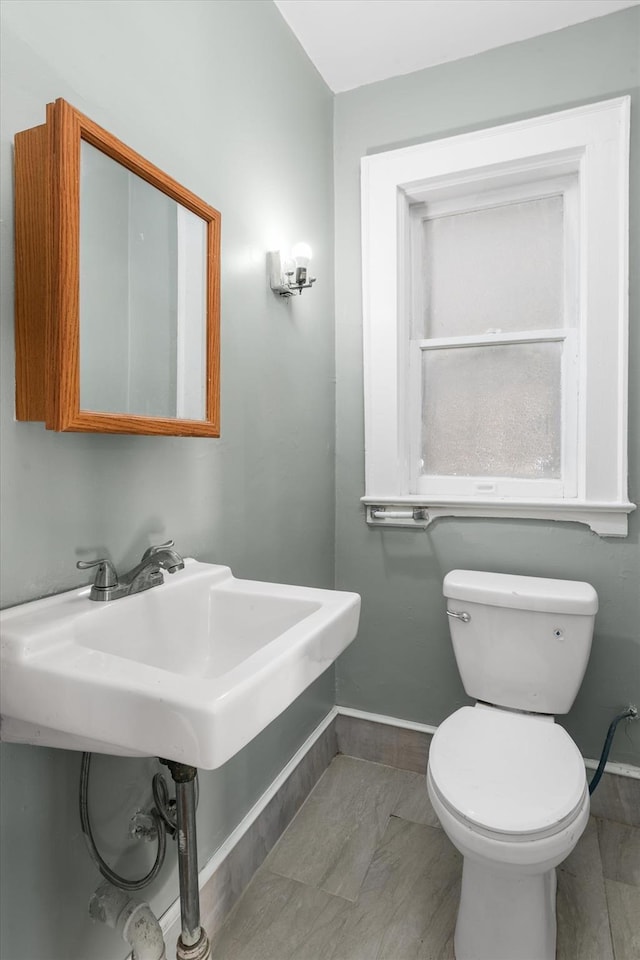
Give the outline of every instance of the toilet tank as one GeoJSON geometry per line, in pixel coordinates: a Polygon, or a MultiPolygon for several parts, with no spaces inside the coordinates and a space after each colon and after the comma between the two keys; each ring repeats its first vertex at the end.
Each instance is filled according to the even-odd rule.
{"type": "Polygon", "coordinates": [[[581,684],[589,658],[598,599],[595,589],[589,583],[455,569],[445,576],[443,587],[455,656],[465,690],[470,697],[500,706],[546,714],[563,714],[570,710],[581,684]],[[468,617],[452,617],[452,613],[464,614],[468,617]]]}

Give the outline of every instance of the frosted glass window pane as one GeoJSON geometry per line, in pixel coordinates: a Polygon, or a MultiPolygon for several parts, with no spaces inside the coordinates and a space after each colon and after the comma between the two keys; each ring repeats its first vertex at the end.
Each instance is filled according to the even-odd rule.
{"type": "Polygon", "coordinates": [[[555,196],[456,214],[424,221],[425,281],[425,338],[481,334],[496,329],[508,331],[554,328],[564,325],[563,314],[563,197],[555,196]]]}
{"type": "Polygon", "coordinates": [[[422,386],[423,392],[422,439],[423,475],[502,477],[533,479],[557,479],[561,474],[561,358],[563,345],[562,341],[430,350],[422,352],[422,386]]]}

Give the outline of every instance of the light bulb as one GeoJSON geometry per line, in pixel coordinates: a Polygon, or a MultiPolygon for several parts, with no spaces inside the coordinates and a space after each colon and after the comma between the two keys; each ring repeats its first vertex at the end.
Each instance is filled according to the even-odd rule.
{"type": "Polygon", "coordinates": [[[308,278],[308,265],[312,255],[311,247],[304,243],[298,243],[293,248],[292,255],[295,259],[296,270],[295,275],[295,282],[299,285],[306,285],[308,278]]]}
{"type": "Polygon", "coordinates": [[[312,257],[312,252],[310,246],[305,243],[297,243],[292,250],[292,255],[296,262],[296,267],[308,267],[309,262],[312,257]]]}

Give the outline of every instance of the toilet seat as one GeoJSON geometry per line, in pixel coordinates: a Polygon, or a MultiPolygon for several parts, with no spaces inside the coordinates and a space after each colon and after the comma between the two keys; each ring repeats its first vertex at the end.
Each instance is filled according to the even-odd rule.
{"type": "Polygon", "coordinates": [[[429,753],[429,770],[432,784],[440,800],[453,816],[479,833],[501,840],[526,841],[550,836],[563,830],[579,812],[584,804],[587,787],[584,763],[578,748],[563,728],[546,718],[479,705],[461,708],[443,722],[434,736],[429,753]]]}

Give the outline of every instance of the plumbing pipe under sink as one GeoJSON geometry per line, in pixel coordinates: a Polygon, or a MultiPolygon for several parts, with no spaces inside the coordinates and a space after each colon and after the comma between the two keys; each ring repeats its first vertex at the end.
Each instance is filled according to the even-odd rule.
{"type": "Polygon", "coordinates": [[[96,890],[89,901],[89,913],[92,919],[101,921],[119,932],[124,940],[132,946],[132,960],[166,960],[166,950],[163,935],[158,921],[148,904],[131,897],[105,880],[96,890]]]}

